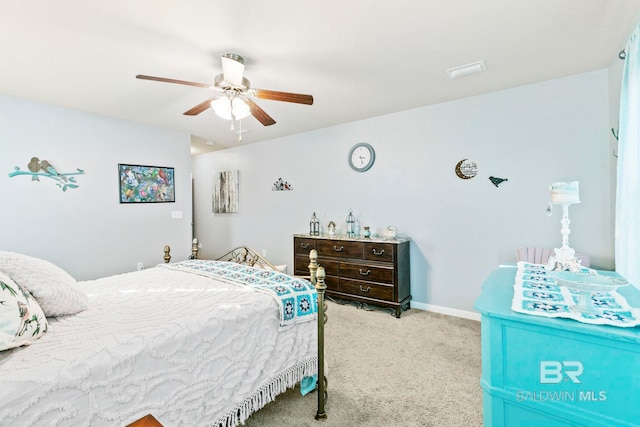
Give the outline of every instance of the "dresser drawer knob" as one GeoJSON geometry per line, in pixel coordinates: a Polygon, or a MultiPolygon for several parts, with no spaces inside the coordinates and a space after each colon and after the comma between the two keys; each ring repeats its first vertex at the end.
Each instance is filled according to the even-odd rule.
{"type": "Polygon", "coordinates": [[[334,245],[333,248],[335,252],[342,252],[344,248],[344,246],[340,246],[339,248],[334,245]]]}
{"type": "Polygon", "coordinates": [[[361,292],[369,292],[371,289],[372,288],[368,286],[367,288],[363,288],[362,284],[361,286],[360,284],[359,288],[361,292]]]}
{"type": "Polygon", "coordinates": [[[359,269],[360,275],[364,276],[368,276],[370,274],[370,270],[367,270],[366,272],[361,269],[359,269]]]}
{"type": "Polygon", "coordinates": [[[301,243],[301,247],[304,249],[305,249],[309,248],[309,244],[307,243],[301,243]]]}
{"type": "Polygon", "coordinates": [[[374,247],[372,250],[372,251],[374,255],[379,256],[383,255],[385,251],[384,250],[384,249],[379,252],[378,253],[374,247]]]}

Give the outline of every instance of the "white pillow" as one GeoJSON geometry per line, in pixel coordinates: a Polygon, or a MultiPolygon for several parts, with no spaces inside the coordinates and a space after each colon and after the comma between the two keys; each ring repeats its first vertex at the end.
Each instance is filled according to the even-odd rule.
{"type": "Polygon", "coordinates": [[[48,325],[47,320],[41,308],[36,301],[28,291],[16,283],[8,276],[0,272],[0,351],[12,348],[31,344],[46,333],[48,329],[48,325]]]}
{"type": "Polygon", "coordinates": [[[276,269],[280,272],[286,274],[287,274],[287,265],[285,264],[281,265],[275,265],[276,269]]]}
{"type": "Polygon", "coordinates": [[[62,269],[49,261],[17,253],[0,251],[0,271],[6,274],[17,283],[29,291],[38,302],[46,316],[61,316],[75,314],[86,309],[88,305],[88,298],[72,276],[62,269]]]}

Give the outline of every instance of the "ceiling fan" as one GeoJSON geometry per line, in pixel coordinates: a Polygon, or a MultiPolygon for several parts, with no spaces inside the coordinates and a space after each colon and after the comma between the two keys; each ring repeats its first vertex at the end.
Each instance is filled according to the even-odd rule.
{"type": "Polygon", "coordinates": [[[174,79],[144,75],[136,75],[136,78],[141,79],[193,86],[216,90],[220,94],[204,101],[183,113],[185,115],[194,116],[212,108],[217,115],[232,122],[231,128],[233,131],[233,122],[251,115],[266,127],[275,124],[275,120],[251,99],[252,98],[289,102],[309,105],[313,105],[313,96],[309,95],[269,90],[251,88],[249,80],[244,77],[244,59],[238,54],[228,53],[221,56],[223,73],[215,76],[213,85],[174,79]]]}

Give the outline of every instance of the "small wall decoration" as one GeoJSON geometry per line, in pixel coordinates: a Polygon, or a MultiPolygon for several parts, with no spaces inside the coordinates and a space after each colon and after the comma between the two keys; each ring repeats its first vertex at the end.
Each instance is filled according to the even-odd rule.
{"type": "Polygon", "coordinates": [[[272,191],[292,191],[293,189],[292,185],[286,181],[283,181],[282,178],[278,178],[278,180],[274,183],[272,187],[272,191]]]}
{"type": "Polygon", "coordinates": [[[45,177],[56,181],[56,185],[60,187],[65,192],[69,189],[79,188],[74,176],[84,174],[84,170],[77,168],[76,172],[62,173],[58,172],[47,160],[41,160],[37,157],[32,157],[27,166],[28,171],[23,171],[16,165],[13,172],[9,173],[9,177],[13,177],[19,175],[29,175],[32,177],[32,181],[40,181],[39,177],[45,177]]]}
{"type": "Polygon", "coordinates": [[[478,168],[475,162],[468,161],[468,159],[463,159],[458,162],[455,167],[455,172],[458,177],[462,179],[470,179],[476,176],[478,172],[478,168]]]}
{"type": "Polygon", "coordinates": [[[229,171],[219,172],[214,178],[213,203],[213,213],[237,213],[238,211],[239,172],[236,170],[234,171],[229,171]]]}
{"type": "Polygon", "coordinates": [[[505,178],[501,178],[490,176],[489,179],[494,185],[495,186],[497,187],[502,183],[506,181],[508,181],[509,180],[505,178]]]}
{"type": "Polygon", "coordinates": [[[170,167],[146,166],[142,165],[118,164],[119,176],[119,197],[120,203],[146,203],[169,202],[175,202],[175,193],[174,168],[170,167]]]}

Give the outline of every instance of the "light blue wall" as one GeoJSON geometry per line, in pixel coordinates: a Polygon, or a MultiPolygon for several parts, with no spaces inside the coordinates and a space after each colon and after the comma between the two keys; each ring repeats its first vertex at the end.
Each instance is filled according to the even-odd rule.
{"type": "Polygon", "coordinates": [[[20,251],[54,261],[81,280],[132,270],[140,260],[148,266],[159,262],[165,243],[173,247],[174,260],[185,258],[189,252],[191,203],[189,173],[193,167],[196,227],[204,257],[214,257],[239,244],[249,244],[277,263],[292,265],[292,233],[306,232],[312,211],[316,211],[324,225],[332,219],[342,226],[349,207],[375,232],[390,223],[411,238],[412,290],[415,306],[471,311],[483,279],[500,263],[515,261],[515,248],[522,245],[560,246],[560,218],[557,212],[550,218],[544,213],[551,181],[580,180],[582,204],[571,208],[571,246],[590,255],[596,267],[613,268],[611,157],[609,72],[602,70],[403,112],[199,156],[190,160],[188,135],[153,128],[0,95],[0,196],[4,207],[0,211],[0,250],[20,251]],[[117,200],[117,164],[126,162],[176,167],[177,203],[146,205],[120,205],[117,200]],[[87,173],[78,177],[80,188],[64,193],[51,182],[32,182],[27,177],[7,177],[16,165],[24,169],[32,155],[48,159],[62,170],[83,168],[87,173]],[[240,213],[213,215],[211,207],[214,172],[235,169],[240,170],[240,213]],[[345,159],[351,146],[364,140],[376,147],[376,163],[370,171],[359,175],[349,168],[345,159]],[[478,162],[479,176],[463,182],[454,175],[454,165],[464,157],[478,162]],[[293,192],[272,192],[271,185],[280,177],[294,185],[293,192]],[[489,175],[510,179],[497,188],[489,182],[489,175]],[[172,211],[183,211],[183,219],[171,219],[172,211]]]}
{"type": "Polygon", "coordinates": [[[371,226],[374,232],[393,223],[400,233],[411,236],[411,269],[413,304],[420,307],[471,311],[483,280],[501,263],[515,262],[515,249],[520,246],[560,247],[561,243],[559,212],[548,218],[545,211],[549,198],[548,187],[551,182],[579,180],[583,203],[571,208],[571,246],[590,255],[596,267],[613,268],[612,225],[610,187],[611,177],[608,70],[602,70],[421,108],[194,157],[193,164],[196,233],[203,245],[202,256],[214,257],[239,244],[247,244],[260,251],[265,250],[273,262],[292,265],[292,234],[307,232],[310,216],[315,210],[324,226],[330,219],[342,226],[348,209],[353,209],[363,225],[371,226]],[[236,169],[240,172],[240,197],[238,214],[213,214],[211,209],[214,172],[236,169]],[[370,171],[361,174],[351,171],[346,160],[349,149],[357,142],[369,142],[376,150],[376,163],[370,171]],[[478,163],[479,175],[471,180],[459,180],[453,171],[457,161],[467,158],[478,163]],[[270,187],[279,177],[293,184],[294,192],[273,192],[270,187]],[[497,189],[488,179],[489,175],[509,179],[497,189]]]}
{"type": "Polygon", "coordinates": [[[190,179],[191,165],[189,135],[154,128],[6,96],[0,95],[0,231],[0,250],[20,252],[50,260],[80,280],[135,270],[138,260],[149,266],[162,262],[164,244],[171,244],[175,256],[184,258],[190,253],[192,200],[190,179]],[[121,205],[118,201],[118,162],[175,167],[176,203],[121,205]],[[61,172],[70,172],[81,167],[86,173],[77,177],[78,188],[64,192],[51,180],[43,178],[38,183],[25,176],[8,177],[16,165],[25,171],[32,156],[48,160],[61,172]],[[182,211],[184,219],[172,219],[171,211],[182,211]]]}

